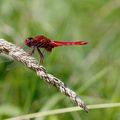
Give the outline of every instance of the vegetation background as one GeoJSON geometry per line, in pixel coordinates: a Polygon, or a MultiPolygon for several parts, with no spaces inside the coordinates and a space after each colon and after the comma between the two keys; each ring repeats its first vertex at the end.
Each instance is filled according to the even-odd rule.
{"type": "MultiPolygon", "coordinates": [[[[55,48],[51,54],[45,54],[44,66],[46,67],[49,73],[51,73],[61,79],[71,88],[79,94],[85,102],[87,104],[95,104],[104,103],[119,102],[120,100],[120,40],[120,0],[0,0],[0,38],[3,38],[19,46],[24,45],[24,39],[30,36],[40,35],[44,35],[53,40],[68,41],[84,40],[89,42],[89,44],[85,46],[77,46],[63,47],[55,48]]],[[[39,79],[34,72],[28,69],[21,64],[6,57],[0,54],[0,119],[3,119],[20,115],[48,110],[57,109],[76,106],[75,104],[53,87],[49,85],[44,81],[39,79]]],[[[90,110],[89,114],[87,114],[83,111],[62,114],[49,116],[40,118],[40,120],[62,120],[60,119],[69,120],[71,119],[76,120],[83,120],[81,119],[90,120],[119,120],[120,116],[120,108],[110,108],[108,109],[102,109],[90,110]]],[[[30,51],[30,49],[26,47],[23,48],[27,51],[30,51]]],[[[34,57],[38,58],[37,53],[34,57]]]]}

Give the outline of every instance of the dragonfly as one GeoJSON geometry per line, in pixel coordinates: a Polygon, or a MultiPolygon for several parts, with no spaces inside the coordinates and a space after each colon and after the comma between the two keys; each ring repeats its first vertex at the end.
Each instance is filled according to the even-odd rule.
{"type": "Polygon", "coordinates": [[[53,48],[61,46],[65,46],[76,45],[85,45],[89,42],[85,41],[78,41],[66,42],[56,41],[52,41],[52,40],[48,38],[43,35],[39,35],[34,37],[29,37],[26,39],[25,40],[25,45],[29,46],[27,47],[32,47],[32,52],[31,50],[30,55],[34,54],[35,49],[37,49],[37,50],[39,54],[39,60],[41,65],[43,63],[43,59],[44,57],[42,51],[41,53],[41,48],[44,48],[46,51],[51,52],[53,48]]]}

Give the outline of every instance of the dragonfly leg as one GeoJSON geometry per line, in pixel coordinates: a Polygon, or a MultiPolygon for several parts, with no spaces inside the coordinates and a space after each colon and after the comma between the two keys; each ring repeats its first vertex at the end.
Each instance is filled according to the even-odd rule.
{"type": "Polygon", "coordinates": [[[39,54],[40,60],[40,64],[43,64],[43,59],[44,57],[42,53],[38,47],[37,48],[39,54]]]}
{"type": "Polygon", "coordinates": [[[31,55],[34,54],[35,48],[35,46],[33,46],[32,50],[29,54],[31,55]]]}

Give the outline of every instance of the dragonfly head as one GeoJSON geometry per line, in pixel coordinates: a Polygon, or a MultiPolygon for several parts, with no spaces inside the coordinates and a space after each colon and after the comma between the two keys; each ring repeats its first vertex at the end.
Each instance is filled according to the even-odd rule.
{"type": "Polygon", "coordinates": [[[29,47],[33,46],[32,45],[33,38],[31,37],[27,38],[25,41],[25,45],[27,45],[29,47]]]}

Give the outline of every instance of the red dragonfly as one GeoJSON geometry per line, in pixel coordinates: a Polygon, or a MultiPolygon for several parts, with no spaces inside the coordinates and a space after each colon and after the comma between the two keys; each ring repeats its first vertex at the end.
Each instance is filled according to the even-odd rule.
{"type": "Polygon", "coordinates": [[[62,46],[75,45],[84,45],[88,43],[89,42],[82,41],[68,42],[53,41],[52,41],[48,38],[42,35],[38,36],[32,37],[28,37],[25,41],[25,44],[29,47],[33,47],[33,48],[30,54],[31,56],[34,52],[36,47],[40,57],[40,62],[42,65],[43,61],[43,55],[40,49],[41,48],[45,48],[46,51],[51,52],[54,47],[62,46]]]}

